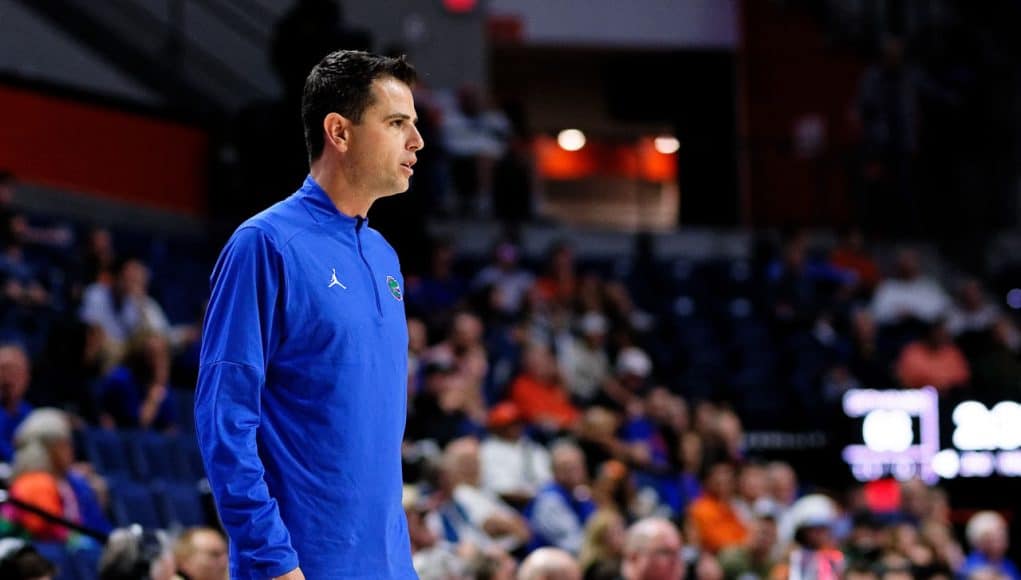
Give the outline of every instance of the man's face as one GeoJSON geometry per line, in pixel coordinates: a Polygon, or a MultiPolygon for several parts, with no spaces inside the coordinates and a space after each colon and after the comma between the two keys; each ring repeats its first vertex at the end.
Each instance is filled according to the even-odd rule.
{"type": "Polygon", "coordinates": [[[30,381],[30,375],[29,362],[25,353],[21,349],[13,347],[0,348],[0,402],[20,401],[27,389],[30,381]]]}
{"type": "Polygon", "coordinates": [[[684,563],[681,557],[682,544],[679,536],[675,531],[663,529],[656,534],[642,550],[628,556],[633,573],[626,576],[631,580],[679,580],[683,578],[684,572],[684,563]]]}
{"type": "Polygon", "coordinates": [[[413,171],[411,167],[416,162],[416,152],[425,145],[415,125],[417,118],[411,89],[404,83],[393,78],[376,79],[371,86],[373,99],[371,105],[365,109],[360,123],[351,124],[346,166],[351,184],[374,199],[403,192],[408,189],[413,171]]]}
{"type": "Polygon", "coordinates": [[[228,554],[226,543],[220,535],[211,531],[202,531],[194,534],[191,539],[193,550],[191,556],[179,564],[181,570],[194,580],[222,580],[227,577],[228,554]]]}
{"type": "Polygon", "coordinates": [[[585,483],[587,479],[586,468],[583,455],[578,450],[571,448],[564,448],[558,450],[553,459],[553,470],[556,481],[570,490],[585,483]]]}

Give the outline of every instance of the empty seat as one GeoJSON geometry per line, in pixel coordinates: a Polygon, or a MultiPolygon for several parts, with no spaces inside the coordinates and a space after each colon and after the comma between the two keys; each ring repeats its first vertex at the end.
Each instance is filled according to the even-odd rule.
{"type": "Polygon", "coordinates": [[[179,448],[175,441],[176,436],[167,436],[159,432],[133,432],[127,440],[136,478],[140,481],[149,481],[153,479],[158,479],[193,482],[197,479],[185,455],[179,448]]]}
{"type": "Polygon", "coordinates": [[[207,524],[207,519],[201,495],[198,490],[197,484],[168,481],[153,482],[152,488],[156,495],[163,520],[172,528],[183,528],[207,524]]]}
{"type": "Polygon", "coordinates": [[[136,523],[145,528],[161,528],[166,526],[156,506],[156,499],[148,486],[132,481],[126,478],[110,478],[110,501],[113,518],[116,525],[122,527],[136,523]]]}
{"type": "Polygon", "coordinates": [[[133,472],[126,447],[119,432],[98,428],[90,428],[84,432],[84,443],[87,456],[101,474],[112,476],[131,476],[133,472]]]}

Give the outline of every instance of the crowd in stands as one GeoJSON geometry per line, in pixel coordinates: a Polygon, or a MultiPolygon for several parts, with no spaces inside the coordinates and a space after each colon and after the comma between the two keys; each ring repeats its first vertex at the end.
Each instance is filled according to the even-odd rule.
{"type": "MultiPolygon", "coordinates": [[[[1020,577],[1007,558],[1007,525],[995,511],[976,514],[961,535],[945,493],[912,480],[901,485],[898,505],[876,509],[861,486],[835,490],[805,479],[787,463],[756,457],[745,446],[746,429],[820,427],[846,390],[857,387],[914,389],[932,384],[944,398],[963,392],[981,400],[1019,399],[1021,341],[1013,318],[990,299],[980,280],[967,277],[949,291],[912,248],[898,250],[888,268],[871,254],[859,233],[850,230],[829,246],[798,232],[787,233],[769,252],[756,248],[750,260],[656,261],[642,242],[627,266],[577,260],[570,242],[555,243],[542,263],[529,260],[511,237],[497,243],[488,262],[460,257],[452,241],[436,239],[428,269],[407,274],[409,416],[404,449],[406,510],[416,566],[423,578],[542,578],[543,570],[575,567],[583,578],[768,578],[1020,577]]],[[[192,553],[222,555],[222,537],[197,534],[215,546],[169,553],[167,538],[145,539],[149,529],[185,520],[145,516],[122,499],[158,475],[172,481],[176,469],[151,456],[140,471],[130,457],[123,472],[100,451],[104,433],[118,434],[120,450],[188,440],[199,326],[167,316],[165,298],[152,289],[146,256],[122,256],[116,232],[38,226],[4,202],[0,368],[0,449],[11,499],[2,512],[4,535],[73,552],[101,547],[87,532],[64,527],[16,504],[24,501],[103,536],[115,529],[105,549],[166,555],[166,569],[181,568],[192,553]],[[128,527],[145,519],[145,532],[128,527]]],[[[3,562],[38,562],[24,543],[9,549],[3,562]]],[[[216,524],[200,506],[192,524],[216,524]]],[[[178,542],[197,542],[195,533],[185,533],[178,542]]],[[[131,557],[103,556],[105,564],[131,557]]]]}

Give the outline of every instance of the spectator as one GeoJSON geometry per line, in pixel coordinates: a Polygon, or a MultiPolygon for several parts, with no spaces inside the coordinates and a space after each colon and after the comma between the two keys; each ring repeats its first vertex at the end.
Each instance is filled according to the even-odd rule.
{"type": "Polygon", "coordinates": [[[607,320],[602,314],[590,312],[582,316],[579,322],[580,337],[571,339],[564,344],[559,353],[559,363],[564,375],[573,401],[581,407],[586,407],[594,402],[605,384],[611,377],[609,360],[605,348],[605,340],[608,329],[607,320]]]}
{"type": "Polygon", "coordinates": [[[543,301],[564,306],[570,306],[577,290],[577,275],[575,270],[574,253],[572,246],[567,241],[560,241],[553,244],[549,251],[545,273],[537,279],[535,285],[539,295],[543,301]]]}
{"type": "Polygon", "coordinates": [[[524,356],[522,373],[514,380],[510,388],[509,398],[517,405],[526,421],[547,433],[553,433],[570,428],[579,417],[579,411],[572,405],[555,360],[546,345],[537,343],[533,343],[528,346],[524,356]]]}
{"type": "Polygon", "coordinates": [[[796,232],[784,244],[781,259],[771,265],[767,274],[770,285],[771,302],[775,321],[784,332],[810,328],[822,312],[829,308],[838,290],[851,286],[856,281],[853,273],[839,269],[828,263],[808,259],[808,236],[802,232],[796,232]]]}
{"type": "Polygon", "coordinates": [[[0,578],[11,580],[52,580],[56,577],[57,569],[54,564],[41,555],[32,544],[16,538],[5,538],[0,541],[0,578]]]}
{"type": "Polygon", "coordinates": [[[112,349],[117,350],[137,332],[150,331],[165,335],[175,349],[184,347],[198,337],[196,326],[190,324],[171,326],[161,306],[149,293],[150,271],[144,263],[136,259],[128,259],[121,264],[115,285],[111,287],[101,282],[95,282],[86,287],[83,293],[81,309],[79,315],[82,321],[102,328],[112,349]]]}
{"type": "Polygon", "coordinates": [[[584,580],[616,580],[619,576],[624,547],[625,523],[620,513],[614,509],[604,507],[595,512],[586,523],[583,542],[579,554],[579,563],[583,573],[584,580]]]}
{"type": "Polygon", "coordinates": [[[14,434],[19,426],[34,408],[24,398],[31,381],[29,356],[19,344],[0,345],[0,461],[9,462],[13,459],[14,434]]]}
{"type": "Polygon", "coordinates": [[[427,362],[422,371],[423,386],[414,398],[410,407],[405,436],[412,441],[431,440],[441,447],[446,446],[451,440],[477,432],[477,426],[468,415],[468,390],[463,387],[451,361],[438,358],[427,362]]]}
{"type": "Polygon", "coordinates": [[[892,382],[890,367],[891,361],[887,360],[880,348],[876,325],[872,315],[866,308],[855,309],[851,314],[851,336],[849,357],[847,363],[847,368],[851,375],[863,385],[869,388],[887,388],[892,382]]]}
{"type": "Polygon", "coordinates": [[[967,361],[957,346],[953,344],[945,324],[940,320],[929,325],[923,339],[913,342],[905,347],[896,363],[896,374],[901,385],[908,388],[919,388],[932,385],[943,394],[953,388],[966,385],[970,380],[970,369],[967,361]]]}
{"type": "Polygon", "coordinates": [[[777,563],[776,559],[777,535],[777,523],[771,511],[761,511],[754,514],[753,518],[748,524],[748,541],[743,545],[726,548],[719,553],[719,562],[723,569],[726,578],[741,578],[745,577],[768,578],[771,571],[777,563]]]}
{"type": "Polygon", "coordinates": [[[421,495],[417,488],[411,485],[405,485],[402,494],[402,502],[408,524],[408,530],[414,568],[422,580],[434,578],[438,580],[458,579],[465,578],[464,572],[466,564],[461,556],[455,552],[455,546],[441,539],[427,526],[427,520],[431,513],[430,501],[421,495]]]}
{"type": "Polygon", "coordinates": [[[622,349],[618,352],[616,360],[616,379],[604,382],[603,394],[597,399],[597,403],[619,410],[633,412],[644,396],[648,385],[648,380],[652,372],[652,362],[646,352],[638,347],[630,346],[622,349]]]}
{"type": "Polygon", "coordinates": [[[897,253],[894,277],[883,280],[876,289],[871,305],[872,312],[875,320],[880,326],[893,325],[913,321],[932,322],[946,315],[951,303],[949,298],[939,284],[922,274],[918,252],[908,249],[902,249],[897,253]]]}
{"type": "Polygon", "coordinates": [[[685,568],[681,553],[683,545],[680,535],[675,526],[668,520],[653,517],[640,520],[628,529],[625,541],[624,556],[621,567],[622,580],[682,580],[685,575],[685,568]]]}
{"type": "Polygon", "coordinates": [[[433,518],[430,526],[436,534],[442,533],[444,538],[451,543],[468,542],[484,549],[494,545],[509,551],[519,548],[531,540],[531,533],[525,520],[512,508],[493,494],[480,487],[479,444],[472,438],[465,437],[453,441],[447,445],[442,458],[440,486],[437,498],[437,518],[433,518]]]}
{"type": "Polygon", "coordinates": [[[471,285],[472,289],[477,292],[482,291],[489,293],[490,301],[497,313],[505,316],[512,317],[520,313],[526,296],[534,283],[534,276],[519,266],[519,249],[515,244],[506,241],[498,244],[494,250],[493,263],[482,269],[474,278],[471,285]]]}
{"type": "Polygon", "coordinates": [[[455,249],[452,241],[448,239],[435,240],[432,250],[429,273],[419,278],[413,278],[408,281],[408,302],[430,325],[435,327],[445,322],[451,311],[461,303],[467,294],[468,288],[467,282],[454,271],[455,249]]]}
{"type": "Polygon", "coordinates": [[[547,547],[538,549],[531,553],[522,563],[517,575],[517,580],[581,580],[581,574],[577,563],[569,553],[560,549],[547,547]]]}
{"type": "Polygon", "coordinates": [[[423,321],[417,318],[409,317],[407,322],[408,332],[408,391],[409,401],[419,392],[421,385],[421,373],[425,366],[425,355],[427,347],[427,329],[423,321]]]}
{"type": "Polygon", "coordinates": [[[780,530],[781,542],[794,541],[787,560],[781,567],[786,569],[786,577],[809,578],[838,578],[844,569],[844,557],[836,547],[831,528],[838,518],[838,512],[835,503],[824,495],[809,495],[800,499],[791,507],[790,530],[791,536],[785,536],[785,530],[780,530]]]}
{"type": "MultiPolygon", "coordinates": [[[[16,434],[16,448],[10,492],[12,498],[35,506],[51,514],[101,533],[108,532],[111,528],[103,513],[95,493],[84,476],[73,470],[74,456],[70,422],[64,412],[50,408],[42,408],[32,412],[19,427],[16,434]]],[[[69,529],[28,512],[7,505],[9,516],[36,540],[63,542],[69,538],[69,529]]]]}
{"type": "Polygon", "coordinates": [[[991,330],[991,342],[977,358],[974,370],[974,383],[977,393],[988,401],[1010,400],[1014,401],[1021,400],[1021,360],[1017,357],[1021,343],[1017,330],[1011,320],[1003,317],[995,323],[991,330]]]}
{"type": "Polygon", "coordinates": [[[734,509],[743,522],[750,524],[758,519],[758,514],[763,513],[773,514],[774,508],[772,500],[768,496],[768,472],[763,464],[752,462],[747,462],[740,466],[738,474],[737,492],[733,504],[734,509]]]}
{"type": "Polygon", "coordinates": [[[870,295],[880,280],[879,268],[865,246],[865,238],[863,232],[857,228],[849,228],[842,233],[838,244],[831,253],[830,260],[833,266],[841,270],[854,273],[860,289],[865,296],[870,295]]]}
{"type": "Polygon", "coordinates": [[[110,535],[99,562],[99,580],[138,580],[142,578],[149,580],[172,580],[174,575],[174,561],[172,552],[165,534],[161,531],[144,530],[136,525],[131,527],[114,530],[110,535]]]}
{"type": "Polygon", "coordinates": [[[967,540],[972,549],[971,553],[967,557],[961,570],[962,576],[969,576],[976,571],[988,568],[1013,580],[1021,580],[1021,573],[1013,562],[1006,557],[1008,546],[1007,524],[1001,515],[995,512],[989,511],[980,511],[969,519],[966,529],[967,540]]]}
{"type": "Polygon", "coordinates": [[[483,396],[483,383],[488,371],[488,363],[486,349],[482,341],[484,329],[482,322],[477,316],[468,312],[459,312],[453,317],[447,338],[427,351],[426,356],[427,360],[449,362],[453,367],[452,387],[462,390],[463,408],[471,419],[480,424],[485,421],[485,406],[483,396]]]}
{"type": "Polygon", "coordinates": [[[580,448],[571,442],[560,442],[553,446],[552,455],[554,481],[542,488],[527,511],[531,527],[535,533],[535,541],[541,545],[551,545],[577,555],[582,545],[584,528],[587,521],[596,510],[588,483],[584,456],[580,448]]]}
{"type": "Polygon", "coordinates": [[[689,505],[688,515],[698,543],[702,549],[712,554],[716,554],[722,549],[740,545],[747,539],[748,531],[731,505],[735,490],[734,466],[729,461],[719,461],[706,466],[702,480],[703,495],[689,505]]]}
{"type": "Polygon", "coordinates": [[[175,543],[173,550],[177,573],[173,580],[223,580],[228,577],[228,547],[222,535],[212,528],[194,527],[184,531],[175,543]]]}
{"type": "Polygon", "coordinates": [[[131,339],[122,365],[114,369],[99,386],[97,396],[100,403],[101,423],[107,427],[150,429],[160,431],[170,431],[176,428],[176,416],[175,395],[169,383],[170,363],[169,347],[164,336],[155,332],[142,332],[131,339]]]}
{"type": "Polygon", "coordinates": [[[467,566],[468,578],[475,580],[515,580],[517,573],[517,563],[513,557],[499,548],[491,548],[484,550],[475,550],[474,554],[469,558],[467,566]]]}
{"type": "Polygon", "coordinates": [[[443,144],[450,155],[450,167],[452,182],[459,206],[459,214],[467,216],[484,216],[490,213],[491,203],[493,163],[505,153],[511,131],[510,122],[502,112],[488,107],[480,90],[472,85],[464,85],[457,90],[456,105],[443,115],[442,132],[444,137],[443,144]]]}
{"type": "Polygon", "coordinates": [[[863,136],[864,175],[868,188],[861,218],[884,233],[903,234],[905,228],[910,236],[919,233],[917,215],[919,210],[913,189],[913,159],[918,151],[920,119],[919,95],[925,84],[919,71],[905,63],[903,39],[888,36],[883,43],[882,59],[868,68],[860,79],[857,98],[857,114],[863,136]]]}
{"type": "Polygon", "coordinates": [[[538,188],[535,154],[532,141],[518,132],[512,136],[504,154],[496,163],[493,169],[493,177],[492,188],[494,217],[505,224],[514,225],[522,223],[534,216],[535,194],[538,188]]]}
{"type": "Polygon", "coordinates": [[[965,334],[980,334],[989,331],[1001,317],[1001,310],[986,298],[981,282],[975,278],[969,278],[962,283],[959,290],[956,304],[951,307],[947,321],[947,325],[950,332],[955,338],[965,334]]]}
{"type": "Polygon", "coordinates": [[[489,411],[488,424],[490,435],[481,443],[481,463],[483,487],[489,491],[495,493],[512,505],[523,507],[533,499],[538,490],[552,480],[551,460],[549,452],[541,445],[531,440],[525,433],[525,426],[519,409],[513,402],[501,402],[489,411]]]}
{"type": "Polygon", "coordinates": [[[799,487],[797,475],[794,470],[789,464],[779,461],[775,461],[767,464],[767,471],[769,495],[777,511],[778,521],[781,537],[788,541],[793,534],[790,530],[792,526],[789,511],[799,496],[799,487]]]}

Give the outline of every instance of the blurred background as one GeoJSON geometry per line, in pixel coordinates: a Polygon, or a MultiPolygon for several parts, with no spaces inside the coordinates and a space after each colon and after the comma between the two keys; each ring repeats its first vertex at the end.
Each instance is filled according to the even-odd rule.
{"type": "Polygon", "coordinates": [[[671,519],[684,534],[682,557],[692,578],[825,577],[824,568],[856,578],[1021,577],[1005,555],[1020,558],[1017,487],[1021,473],[1021,39],[1021,4],[1015,0],[422,0],[0,0],[0,460],[6,461],[0,534],[22,542],[0,546],[0,565],[56,563],[59,578],[95,578],[101,552],[136,544],[191,578],[223,578],[223,551],[194,440],[191,411],[208,274],[224,241],[242,220],[297,190],[308,170],[298,105],[305,76],[324,54],[342,48],[407,55],[421,75],[414,94],[425,143],[409,193],[376,202],[369,217],[402,257],[411,340],[404,500],[422,578],[503,578],[536,546],[556,545],[574,554],[590,578],[615,577],[624,554],[622,527],[653,514],[671,519]],[[500,515],[458,517],[468,495],[500,515]],[[214,554],[203,573],[196,554],[214,554]]]}

